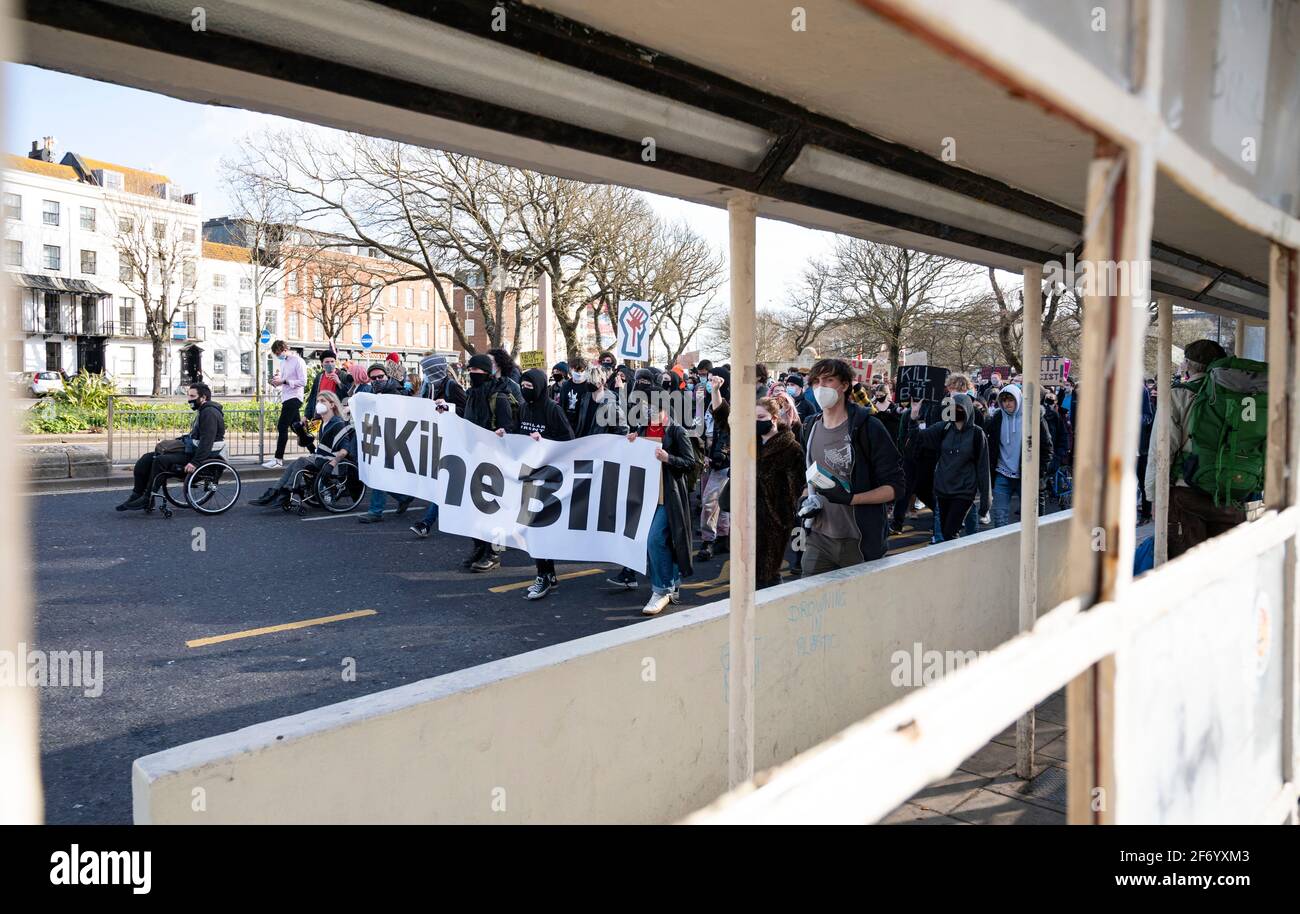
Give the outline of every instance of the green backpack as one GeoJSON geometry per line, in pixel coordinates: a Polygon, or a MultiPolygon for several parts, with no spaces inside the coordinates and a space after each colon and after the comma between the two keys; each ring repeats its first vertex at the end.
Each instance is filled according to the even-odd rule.
{"type": "Polygon", "coordinates": [[[1208,365],[1189,411],[1187,452],[1183,461],[1182,476],[1190,484],[1213,496],[1216,508],[1231,503],[1240,504],[1263,491],[1264,484],[1268,415],[1268,367],[1266,363],[1227,356],[1208,365]]]}

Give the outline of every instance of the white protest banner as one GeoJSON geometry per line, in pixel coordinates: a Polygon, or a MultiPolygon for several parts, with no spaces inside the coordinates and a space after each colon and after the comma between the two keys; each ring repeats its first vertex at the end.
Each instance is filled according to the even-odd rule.
{"type": "Polygon", "coordinates": [[[1046,386],[1060,386],[1068,375],[1069,360],[1059,356],[1041,355],[1040,384],[1046,386]]]}
{"type": "Polygon", "coordinates": [[[633,360],[648,361],[650,357],[650,309],[648,303],[636,301],[620,301],[618,312],[618,330],[616,354],[620,360],[633,360]]]}
{"type": "Polygon", "coordinates": [[[359,448],[358,461],[362,480],[375,490],[416,496],[439,504],[439,530],[525,550],[535,558],[612,562],[643,573],[646,568],[648,532],[658,501],[661,465],[654,455],[657,446],[646,438],[631,443],[621,436],[601,435],[569,441],[534,441],[524,434],[500,437],[449,412],[439,412],[431,399],[361,393],[349,399],[359,448]]]}

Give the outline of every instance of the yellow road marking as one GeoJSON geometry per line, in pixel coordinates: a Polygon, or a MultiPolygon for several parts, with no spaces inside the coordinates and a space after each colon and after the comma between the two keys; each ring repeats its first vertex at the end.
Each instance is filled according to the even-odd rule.
{"type": "MultiPolygon", "coordinates": [[[[502,593],[525,588],[532,585],[534,579],[527,580],[504,585],[500,585],[489,588],[489,592],[494,593],[502,593]]],[[[569,572],[557,575],[557,580],[566,580],[600,573],[602,568],[592,568],[573,572],[569,572]]]]}
{"type": "Polygon", "coordinates": [[[278,625],[247,630],[233,633],[186,641],[186,647],[194,648],[239,639],[340,621],[378,614],[376,609],[362,610],[278,625]]]}
{"type": "Polygon", "coordinates": [[[729,579],[729,570],[730,560],[728,559],[722,564],[719,574],[716,578],[709,581],[697,582],[681,585],[681,589],[701,589],[727,582],[729,579]]]}

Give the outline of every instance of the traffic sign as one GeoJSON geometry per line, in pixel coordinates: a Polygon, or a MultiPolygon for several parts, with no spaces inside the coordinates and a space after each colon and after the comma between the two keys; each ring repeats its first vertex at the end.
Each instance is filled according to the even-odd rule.
{"type": "Polygon", "coordinates": [[[360,341],[363,349],[369,350],[373,346],[374,340],[370,333],[364,333],[362,336],[360,341]]]}
{"type": "Polygon", "coordinates": [[[271,339],[271,333],[267,330],[263,330],[259,338],[262,345],[266,345],[270,343],[271,339]]]}

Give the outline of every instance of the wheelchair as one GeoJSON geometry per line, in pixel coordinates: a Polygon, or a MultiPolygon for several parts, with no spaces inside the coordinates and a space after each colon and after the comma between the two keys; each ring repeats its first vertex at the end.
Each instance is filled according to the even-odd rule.
{"type": "Polygon", "coordinates": [[[340,461],[336,470],[330,471],[311,465],[297,472],[289,485],[290,497],[282,506],[285,513],[295,509],[299,516],[305,516],[309,507],[314,505],[322,507],[330,513],[340,514],[352,511],[365,497],[367,488],[361,480],[358,468],[354,461],[346,459],[340,461]]]}
{"type": "Polygon", "coordinates": [[[1061,465],[1048,480],[1048,489],[1051,495],[1057,499],[1061,510],[1066,510],[1070,508],[1072,503],[1073,485],[1072,474],[1069,465],[1061,465]]]}
{"type": "Polygon", "coordinates": [[[164,517],[170,519],[173,515],[173,508],[188,508],[205,515],[219,515],[230,509],[238,499],[242,486],[238,471],[224,459],[224,441],[212,455],[188,474],[182,470],[164,470],[156,473],[144,513],[153,513],[156,504],[164,517]]]}

